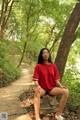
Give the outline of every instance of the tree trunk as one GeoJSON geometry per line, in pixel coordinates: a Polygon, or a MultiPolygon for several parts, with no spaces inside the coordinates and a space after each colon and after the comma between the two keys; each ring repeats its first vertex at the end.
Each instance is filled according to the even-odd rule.
{"type": "Polygon", "coordinates": [[[17,67],[19,67],[21,64],[23,60],[26,49],[27,43],[26,41],[24,44],[24,46],[21,58],[17,67]]]}
{"type": "Polygon", "coordinates": [[[71,15],[68,21],[67,25],[63,34],[62,39],[60,43],[60,44],[57,54],[55,61],[56,65],[57,65],[61,78],[63,77],[65,67],[68,56],[70,49],[71,46],[74,41],[74,35],[80,21],[80,3],[77,3],[72,13],[71,14],[71,15]]]}
{"type": "Polygon", "coordinates": [[[0,19],[0,42],[3,38],[5,33],[5,31],[9,17],[10,17],[10,14],[12,10],[12,5],[13,7],[14,0],[8,0],[10,1],[6,0],[2,0],[1,12],[0,19]],[[9,5],[10,3],[10,7],[9,5]]]}

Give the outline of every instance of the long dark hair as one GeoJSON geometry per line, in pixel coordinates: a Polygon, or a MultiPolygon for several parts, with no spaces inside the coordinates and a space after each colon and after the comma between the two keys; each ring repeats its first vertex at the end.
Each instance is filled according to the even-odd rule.
{"type": "Polygon", "coordinates": [[[42,55],[44,50],[47,50],[49,53],[49,57],[48,62],[52,63],[51,56],[49,49],[45,48],[42,48],[40,51],[38,58],[38,62],[36,63],[42,64],[43,63],[43,59],[42,55]]]}

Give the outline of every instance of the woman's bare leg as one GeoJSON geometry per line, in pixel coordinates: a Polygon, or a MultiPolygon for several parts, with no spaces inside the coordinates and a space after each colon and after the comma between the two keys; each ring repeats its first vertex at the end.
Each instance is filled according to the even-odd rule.
{"type": "Polygon", "coordinates": [[[34,98],[34,104],[35,116],[36,120],[37,120],[41,117],[39,115],[40,103],[40,97],[44,95],[45,94],[45,90],[41,88],[40,91],[41,92],[35,91],[34,98]]]}
{"type": "Polygon", "coordinates": [[[59,107],[57,113],[55,114],[60,115],[62,114],[60,113],[62,113],[68,98],[69,94],[69,93],[68,89],[56,87],[52,89],[49,93],[51,95],[61,95],[62,97],[60,101],[59,107]]]}

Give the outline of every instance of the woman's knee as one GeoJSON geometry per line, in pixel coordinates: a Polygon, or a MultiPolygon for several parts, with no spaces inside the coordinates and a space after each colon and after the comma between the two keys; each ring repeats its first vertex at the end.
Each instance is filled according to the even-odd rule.
{"type": "Polygon", "coordinates": [[[35,98],[39,98],[41,94],[40,92],[36,91],[35,90],[34,97],[35,98]]]}
{"type": "Polygon", "coordinates": [[[40,100],[40,95],[35,93],[34,92],[34,97],[33,102],[36,103],[40,100]]]}
{"type": "Polygon", "coordinates": [[[63,89],[63,93],[67,98],[69,95],[69,90],[67,89],[63,89]]]}

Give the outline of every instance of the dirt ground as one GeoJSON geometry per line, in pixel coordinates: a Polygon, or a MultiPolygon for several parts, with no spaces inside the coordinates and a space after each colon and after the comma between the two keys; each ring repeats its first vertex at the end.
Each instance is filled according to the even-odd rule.
{"type": "Polygon", "coordinates": [[[30,85],[33,85],[32,80],[32,73],[30,71],[29,66],[28,66],[23,63],[21,67],[22,69],[21,77],[17,80],[12,83],[8,86],[1,88],[0,89],[0,115],[4,112],[6,113],[7,111],[8,115],[8,120],[32,120],[30,119],[28,114],[26,114],[26,108],[25,110],[22,106],[21,108],[21,103],[19,99],[19,95],[25,91],[25,90],[29,89],[30,85]]]}

